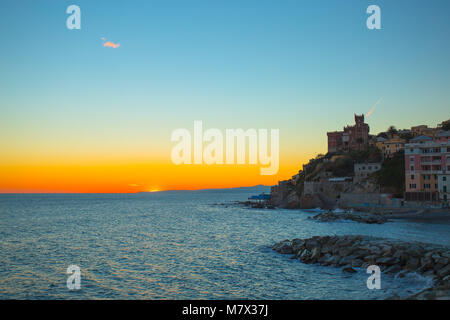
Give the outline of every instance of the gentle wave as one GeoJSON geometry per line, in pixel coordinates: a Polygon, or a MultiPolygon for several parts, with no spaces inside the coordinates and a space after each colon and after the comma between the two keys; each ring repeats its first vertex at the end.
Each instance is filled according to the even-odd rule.
{"type": "Polygon", "coordinates": [[[320,223],[306,218],[315,211],[250,209],[231,204],[235,200],[246,200],[250,194],[248,190],[239,192],[174,192],[145,194],[95,195],[0,195],[0,261],[0,299],[382,299],[396,294],[407,295],[430,285],[429,280],[422,277],[382,277],[382,290],[368,290],[366,286],[367,275],[363,269],[352,275],[343,274],[340,269],[303,264],[271,250],[270,246],[279,240],[333,234],[364,234],[448,245],[450,241],[448,226],[402,222],[394,222],[381,225],[369,225],[353,223],[320,223]],[[71,263],[81,267],[81,290],[68,291],[66,269],[71,263]],[[213,203],[228,203],[224,207],[213,203]]]}

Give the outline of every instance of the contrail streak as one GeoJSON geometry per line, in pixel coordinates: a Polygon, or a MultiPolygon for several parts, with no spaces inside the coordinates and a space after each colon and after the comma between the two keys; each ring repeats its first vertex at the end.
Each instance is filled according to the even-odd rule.
{"type": "Polygon", "coordinates": [[[379,98],[378,100],[372,107],[369,111],[368,113],[367,111],[366,117],[369,118],[371,114],[372,114],[375,109],[377,105],[382,99],[383,98],[379,98]]]}

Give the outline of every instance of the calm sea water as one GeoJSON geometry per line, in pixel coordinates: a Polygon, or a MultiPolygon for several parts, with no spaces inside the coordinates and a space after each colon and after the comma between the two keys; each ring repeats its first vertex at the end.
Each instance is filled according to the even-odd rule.
{"type": "Polygon", "coordinates": [[[382,290],[369,290],[366,286],[367,275],[363,269],[349,276],[336,268],[302,264],[270,249],[272,244],[287,238],[337,234],[364,234],[450,245],[450,225],[394,222],[382,225],[368,225],[351,222],[322,223],[306,219],[314,212],[295,210],[264,210],[243,208],[235,205],[214,205],[214,203],[230,203],[234,200],[245,200],[253,193],[246,190],[217,191],[171,192],[145,194],[37,195],[0,195],[0,299],[381,299],[395,294],[406,295],[431,285],[430,280],[414,275],[399,279],[382,275],[382,290]],[[81,269],[81,291],[71,291],[66,288],[67,266],[77,264],[81,269]]]}

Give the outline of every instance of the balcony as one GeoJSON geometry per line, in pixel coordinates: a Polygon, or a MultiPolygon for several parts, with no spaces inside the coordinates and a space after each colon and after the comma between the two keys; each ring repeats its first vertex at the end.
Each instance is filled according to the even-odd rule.
{"type": "MultiPolygon", "coordinates": [[[[441,174],[444,172],[441,170],[432,169],[429,169],[425,170],[421,170],[420,173],[425,174],[441,174]]],[[[418,173],[417,171],[416,173],[418,173]]]]}

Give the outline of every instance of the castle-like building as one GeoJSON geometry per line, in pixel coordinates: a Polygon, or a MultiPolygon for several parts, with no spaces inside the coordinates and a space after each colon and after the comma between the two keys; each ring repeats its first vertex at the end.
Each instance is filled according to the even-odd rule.
{"type": "Polygon", "coordinates": [[[365,149],[368,144],[369,136],[369,125],[364,122],[364,115],[358,115],[354,114],[355,125],[351,126],[346,126],[343,131],[327,132],[328,140],[328,152],[334,153],[337,152],[347,152],[351,150],[361,150],[365,149]]]}

